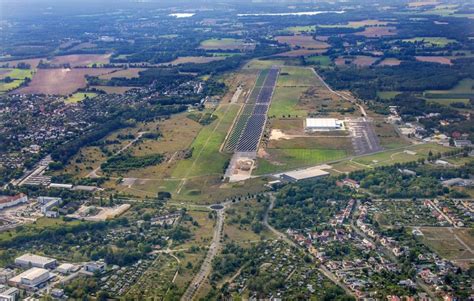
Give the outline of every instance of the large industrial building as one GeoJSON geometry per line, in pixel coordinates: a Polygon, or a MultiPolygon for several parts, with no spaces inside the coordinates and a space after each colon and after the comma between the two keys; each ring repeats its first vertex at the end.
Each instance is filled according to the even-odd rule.
{"type": "Polygon", "coordinates": [[[14,259],[15,260],[15,264],[20,266],[23,267],[31,267],[44,268],[42,269],[49,268],[53,268],[55,267],[57,263],[56,259],[41,256],[28,253],[14,259]]]}
{"type": "Polygon", "coordinates": [[[343,121],[335,119],[336,118],[306,118],[305,123],[305,131],[311,132],[318,131],[325,131],[338,130],[343,129],[343,121]]]}
{"type": "Polygon", "coordinates": [[[38,268],[34,267],[12,278],[8,282],[8,284],[14,286],[22,288],[32,289],[37,287],[44,283],[53,277],[54,275],[47,270],[42,268],[38,268]]]}
{"type": "Polygon", "coordinates": [[[19,195],[11,196],[0,196],[0,210],[5,208],[15,206],[19,204],[28,202],[28,197],[24,194],[17,194],[19,195]]]}
{"type": "Polygon", "coordinates": [[[296,182],[302,180],[312,179],[327,176],[330,174],[322,169],[327,169],[331,167],[327,165],[321,165],[319,166],[312,167],[293,171],[277,174],[273,176],[283,182],[296,182]]]}

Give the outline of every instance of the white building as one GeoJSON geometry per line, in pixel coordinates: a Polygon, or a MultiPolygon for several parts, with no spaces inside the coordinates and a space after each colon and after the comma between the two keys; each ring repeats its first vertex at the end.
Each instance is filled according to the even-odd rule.
{"type": "Polygon", "coordinates": [[[48,270],[41,268],[37,268],[35,267],[28,270],[9,280],[8,283],[13,286],[20,287],[29,288],[33,288],[37,287],[41,284],[49,280],[53,275],[50,274],[48,270]]]}
{"type": "Polygon", "coordinates": [[[305,123],[305,130],[310,132],[315,131],[324,131],[339,130],[343,128],[343,121],[335,119],[336,118],[306,118],[305,123]]]}
{"type": "Polygon", "coordinates": [[[28,197],[24,194],[17,194],[19,195],[11,196],[0,196],[0,210],[5,208],[15,206],[19,204],[28,202],[28,197]]]}
{"type": "Polygon", "coordinates": [[[16,301],[19,295],[19,291],[17,288],[0,285],[0,301],[16,301]]]}
{"type": "Polygon", "coordinates": [[[76,269],[76,266],[72,264],[68,263],[64,263],[59,266],[58,265],[57,271],[62,274],[68,274],[72,272],[76,269]]]}
{"type": "Polygon", "coordinates": [[[16,264],[22,267],[27,267],[48,268],[52,268],[57,265],[55,264],[57,263],[56,259],[41,256],[28,253],[14,259],[16,264]]]}

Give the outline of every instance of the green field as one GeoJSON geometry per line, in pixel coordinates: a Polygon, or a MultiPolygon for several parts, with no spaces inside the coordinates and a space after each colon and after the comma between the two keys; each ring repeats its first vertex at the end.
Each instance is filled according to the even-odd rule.
{"type": "Polygon", "coordinates": [[[450,43],[455,43],[458,41],[451,39],[450,39],[443,37],[415,37],[417,38],[405,39],[401,40],[404,42],[414,43],[417,42],[422,42],[425,44],[430,44],[437,47],[443,47],[449,44],[450,43]]]}
{"type": "Polygon", "coordinates": [[[201,42],[200,47],[204,49],[240,49],[246,46],[244,40],[231,38],[222,38],[220,39],[211,39],[205,40],[201,42]]]}
{"type": "Polygon", "coordinates": [[[273,117],[280,118],[284,116],[290,115],[294,117],[296,116],[300,117],[308,115],[307,114],[306,110],[298,109],[297,106],[301,94],[308,88],[304,87],[277,87],[274,92],[272,100],[268,114],[268,116],[273,117]]]}
{"type": "Polygon", "coordinates": [[[193,154],[191,158],[180,161],[172,173],[172,177],[179,178],[198,177],[200,176],[222,174],[230,155],[219,152],[220,148],[225,139],[227,132],[231,125],[239,109],[239,105],[233,104],[226,105],[221,105],[214,113],[218,118],[209,125],[205,126],[199,133],[191,145],[193,149],[193,154]]]}
{"type": "Polygon", "coordinates": [[[79,93],[75,93],[67,98],[65,100],[66,103],[75,103],[79,102],[83,100],[87,97],[88,98],[93,98],[98,95],[95,93],[89,93],[77,92],[79,93]]]}
{"type": "Polygon", "coordinates": [[[328,57],[330,56],[326,56],[320,55],[322,56],[311,56],[306,58],[306,62],[308,63],[317,65],[325,67],[330,66],[332,63],[330,58],[328,57]]]}
{"type": "Polygon", "coordinates": [[[378,91],[377,94],[378,97],[385,100],[392,99],[399,94],[403,92],[395,91],[378,91]]]}
{"type": "Polygon", "coordinates": [[[21,86],[21,85],[25,80],[27,78],[32,78],[33,74],[33,70],[29,69],[7,68],[0,68],[0,93],[4,93],[15,89],[21,86]],[[8,77],[13,81],[8,83],[1,81],[8,77]]]}
{"type": "Polygon", "coordinates": [[[293,26],[285,28],[285,31],[288,31],[292,33],[299,34],[297,33],[309,32],[313,32],[316,30],[316,26],[314,25],[309,25],[307,26],[293,26]]]}
{"type": "Polygon", "coordinates": [[[257,168],[254,173],[255,174],[260,175],[290,170],[296,168],[320,164],[321,163],[338,160],[344,158],[347,154],[345,150],[329,149],[267,149],[267,152],[271,155],[271,160],[268,160],[259,158],[257,161],[257,168]]]}
{"type": "Polygon", "coordinates": [[[449,90],[429,90],[424,92],[424,97],[432,99],[464,99],[469,98],[474,96],[474,79],[467,78],[460,81],[456,86],[449,90]]]}
{"type": "Polygon", "coordinates": [[[380,166],[391,165],[397,163],[403,163],[415,161],[421,158],[426,158],[430,151],[434,154],[441,152],[445,152],[451,149],[438,144],[419,144],[421,145],[416,145],[396,150],[391,150],[369,155],[358,157],[350,161],[363,167],[375,167],[380,166]],[[404,151],[406,150],[412,151],[416,154],[411,154],[404,151]]]}
{"type": "Polygon", "coordinates": [[[278,86],[301,87],[305,87],[314,86],[316,81],[316,77],[311,69],[307,68],[295,67],[282,67],[278,78],[277,85],[278,86]]]}

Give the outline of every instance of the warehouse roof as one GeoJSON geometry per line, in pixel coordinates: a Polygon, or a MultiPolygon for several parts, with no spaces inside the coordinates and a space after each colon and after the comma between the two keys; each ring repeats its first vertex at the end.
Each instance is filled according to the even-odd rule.
{"type": "Polygon", "coordinates": [[[27,253],[19,257],[17,257],[15,261],[32,262],[42,264],[47,264],[53,262],[55,262],[55,259],[50,258],[32,254],[31,253],[27,253]]]}
{"type": "Polygon", "coordinates": [[[336,128],[340,126],[340,122],[337,119],[333,118],[307,118],[306,121],[306,127],[313,128],[336,128]]]}

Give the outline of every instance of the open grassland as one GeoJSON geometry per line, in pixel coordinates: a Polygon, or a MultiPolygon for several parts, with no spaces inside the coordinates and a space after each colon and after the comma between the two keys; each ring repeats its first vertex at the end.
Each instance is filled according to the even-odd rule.
{"type": "Polygon", "coordinates": [[[378,97],[385,100],[392,99],[397,96],[397,95],[403,93],[399,91],[378,91],[377,94],[378,97]]]}
{"type": "Polygon", "coordinates": [[[276,59],[270,60],[262,60],[254,59],[256,60],[252,60],[245,65],[243,69],[264,69],[269,68],[275,65],[277,66],[281,66],[285,65],[285,60],[280,60],[276,59]]]}
{"type": "Polygon", "coordinates": [[[325,42],[315,40],[312,36],[304,35],[295,35],[291,36],[276,36],[275,38],[278,42],[283,44],[287,44],[293,47],[300,47],[310,49],[325,49],[329,48],[330,45],[325,42]]]}
{"type": "Polygon", "coordinates": [[[316,56],[311,56],[306,58],[305,61],[308,63],[313,64],[324,67],[330,66],[332,64],[331,60],[329,56],[319,55],[314,55],[316,56]]]}
{"type": "Polygon", "coordinates": [[[307,111],[297,107],[301,96],[308,88],[302,87],[277,87],[275,90],[268,114],[268,116],[280,118],[289,115],[294,117],[297,116],[301,117],[307,115],[307,111]]]}
{"type": "Polygon", "coordinates": [[[242,50],[251,49],[255,48],[255,43],[248,43],[243,40],[239,39],[229,38],[222,38],[220,39],[209,39],[201,42],[201,44],[199,48],[207,50],[219,50],[217,49],[226,50],[242,50]]]}
{"type": "Polygon", "coordinates": [[[280,72],[276,86],[279,87],[307,87],[315,85],[316,78],[313,72],[309,68],[293,67],[283,67],[280,72]]]}
{"type": "Polygon", "coordinates": [[[258,158],[257,163],[257,168],[254,173],[258,175],[268,174],[278,172],[285,171],[297,168],[321,164],[321,163],[333,161],[341,159],[347,156],[346,151],[334,149],[303,149],[291,148],[289,149],[266,149],[267,155],[265,158],[258,158]]]}
{"type": "Polygon", "coordinates": [[[100,79],[104,79],[109,80],[113,78],[127,78],[127,79],[139,77],[139,73],[146,70],[146,68],[129,68],[127,69],[123,69],[112,72],[105,74],[99,76],[100,79]]]}
{"type": "Polygon", "coordinates": [[[430,151],[434,154],[440,152],[444,152],[450,150],[450,147],[445,147],[441,145],[435,144],[419,144],[400,149],[385,151],[378,153],[359,157],[355,158],[351,161],[366,168],[371,167],[390,165],[397,163],[403,163],[415,161],[421,158],[427,158],[430,151]],[[410,151],[415,153],[413,154],[409,153],[410,151]]]}
{"type": "Polygon", "coordinates": [[[187,56],[183,57],[180,57],[169,63],[173,65],[178,65],[190,63],[199,64],[203,64],[215,61],[222,60],[226,58],[225,56],[208,56],[210,57],[204,56],[187,56]]]}
{"type": "Polygon", "coordinates": [[[96,76],[109,73],[116,69],[106,68],[101,69],[97,68],[75,68],[71,69],[65,68],[59,68],[57,69],[39,69],[34,75],[31,82],[25,87],[18,90],[18,93],[31,94],[49,94],[68,95],[78,90],[78,89],[86,87],[86,82],[85,75],[96,76]]]}
{"type": "Polygon", "coordinates": [[[437,47],[443,47],[449,44],[450,43],[456,43],[456,40],[450,39],[443,37],[417,37],[409,39],[405,39],[401,40],[404,42],[411,43],[420,43],[420,42],[427,45],[431,45],[437,47]]]}
{"type": "Polygon", "coordinates": [[[474,260],[474,252],[472,251],[474,248],[474,236],[473,229],[461,229],[438,227],[422,227],[420,229],[424,235],[422,236],[421,241],[441,256],[450,260],[474,260]]]}
{"type": "Polygon", "coordinates": [[[79,92],[73,94],[67,98],[65,100],[66,103],[76,103],[81,101],[87,98],[93,98],[98,95],[97,94],[88,92],[88,93],[79,92]]]}
{"type": "Polygon", "coordinates": [[[213,114],[218,117],[215,121],[201,130],[191,146],[194,150],[191,158],[180,161],[173,173],[173,177],[178,178],[184,178],[207,175],[218,174],[222,174],[229,159],[229,155],[220,152],[220,148],[237,113],[241,105],[233,104],[221,104],[213,114]]]}

